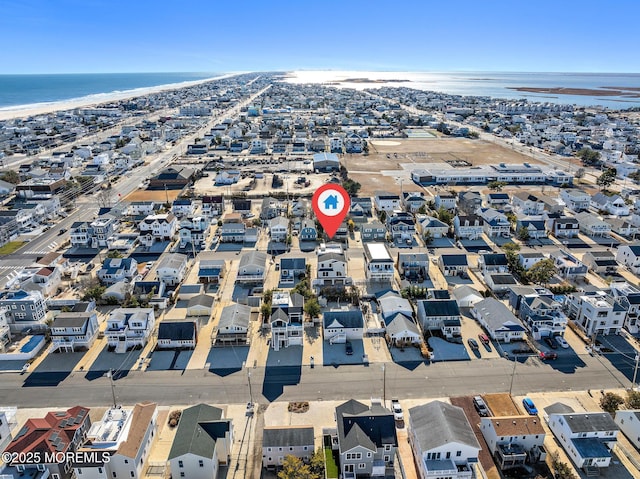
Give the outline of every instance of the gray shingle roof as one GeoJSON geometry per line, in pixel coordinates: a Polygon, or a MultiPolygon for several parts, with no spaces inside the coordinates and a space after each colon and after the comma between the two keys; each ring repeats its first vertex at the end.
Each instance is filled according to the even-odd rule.
{"type": "Polygon", "coordinates": [[[323,313],[323,323],[325,328],[332,324],[335,321],[339,322],[344,328],[363,328],[363,318],[360,310],[351,310],[347,311],[327,311],[323,313]]]}
{"type": "Polygon", "coordinates": [[[171,340],[193,340],[196,329],[195,321],[163,321],[159,323],[158,334],[158,340],[166,339],[171,340]]]}
{"type": "Polygon", "coordinates": [[[439,401],[434,401],[430,403],[412,408],[409,411],[411,426],[418,444],[422,452],[430,450],[450,443],[457,442],[473,448],[481,449],[480,445],[462,408],[439,401]]]}
{"type": "Polygon", "coordinates": [[[336,407],[336,413],[339,443],[341,452],[350,450],[358,446],[362,446],[373,451],[385,444],[397,445],[397,439],[394,418],[392,412],[376,403],[369,407],[355,400],[351,400],[336,407]]]}
{"type": "Polygon", "coordinates": [[[218,326],[218,330],[221,330],[235,326],[248,328],[251,314],[251,307],[237,303],[224,307],[221,313],[218,326]]]}
{"type": "Polygon", "coordinates": [[[230,421],[226,420],[222,420],[222,410],[215,407],[203,404],[201,404],[185,409],[182,413],[168,458],[170,460],[189,453],[202,457],[209,458],[213,458],[216,440],[224,436],[224,431],[229,429],[230,425],[230,421]]]}
{"type": "Polygon", "coordinates": [[[314,446],[314,430],[313,426],[288,426],[284,427],[265,427],[263,431],[263,447],[279,447],[314,446]]]}

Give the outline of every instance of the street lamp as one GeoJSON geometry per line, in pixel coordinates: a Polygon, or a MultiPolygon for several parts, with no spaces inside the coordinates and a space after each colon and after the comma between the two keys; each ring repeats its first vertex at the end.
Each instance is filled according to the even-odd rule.
{"type": "Polygon", "coordinates": [[[113,378],[113,369],[109,369],[107,373],[107,377],[109,378],[110,382],[112,395],[113,403],[113,407],[116,408],[117,406],[116,401],[115,390],[115,386],[113,378]]]}

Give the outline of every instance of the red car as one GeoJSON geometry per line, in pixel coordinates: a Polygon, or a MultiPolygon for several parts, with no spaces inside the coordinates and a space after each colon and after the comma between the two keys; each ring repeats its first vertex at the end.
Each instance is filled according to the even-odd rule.
{"type": "Polygon", "coordinates": [[[539,357],[543,360],[553,360],[557,359],[557,353],[553,352],[548,352],[542,351],[541,353],[540,351],[539,357]]]}
{"type": "Polygon", "coordinates": [[[486,334],[482,333],[478,335],[478,337],[482,343],[486,345],[490,343],[490,339],[489,338],[486,334]]]}

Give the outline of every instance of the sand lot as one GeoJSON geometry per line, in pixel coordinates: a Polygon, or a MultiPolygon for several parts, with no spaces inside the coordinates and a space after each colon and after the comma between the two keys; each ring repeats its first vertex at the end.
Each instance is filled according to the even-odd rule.
{"type": "Polygon", "coordinates": [[[480,140],[473,140],[462,138],[434,138],[430,139],[380,140],[370,141],[370,155],[343,155],[341,160],[349,172],[349,176],[362,184],[361,194],[373,195],[378,190],[400,193],[402,180],[402,191],[418,191],[422,189],[411,181],[411,171],[431,164],[460,162],[458,166],[504,163],[537,163],[535,160],[516,151],[480,140]]]}
{"type": "Polygon", "coordinates": [[[129,202],[138,201],[161,201],[166,202],[168,197],[168,201],[171,202],[177,198],[180,194],[182,190],[147,190],[137,189],[125,197],[124,200],[129,202]]]}

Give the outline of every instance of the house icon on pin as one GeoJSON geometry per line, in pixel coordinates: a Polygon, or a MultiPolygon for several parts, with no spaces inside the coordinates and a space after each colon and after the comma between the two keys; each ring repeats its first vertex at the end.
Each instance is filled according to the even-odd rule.
{"type": "Polygon", "coordinates": [[[324,209],[337,209],[338,207],[338,199],[337,195],[331,195],[325,199],[324,202],[324,209]]]}

